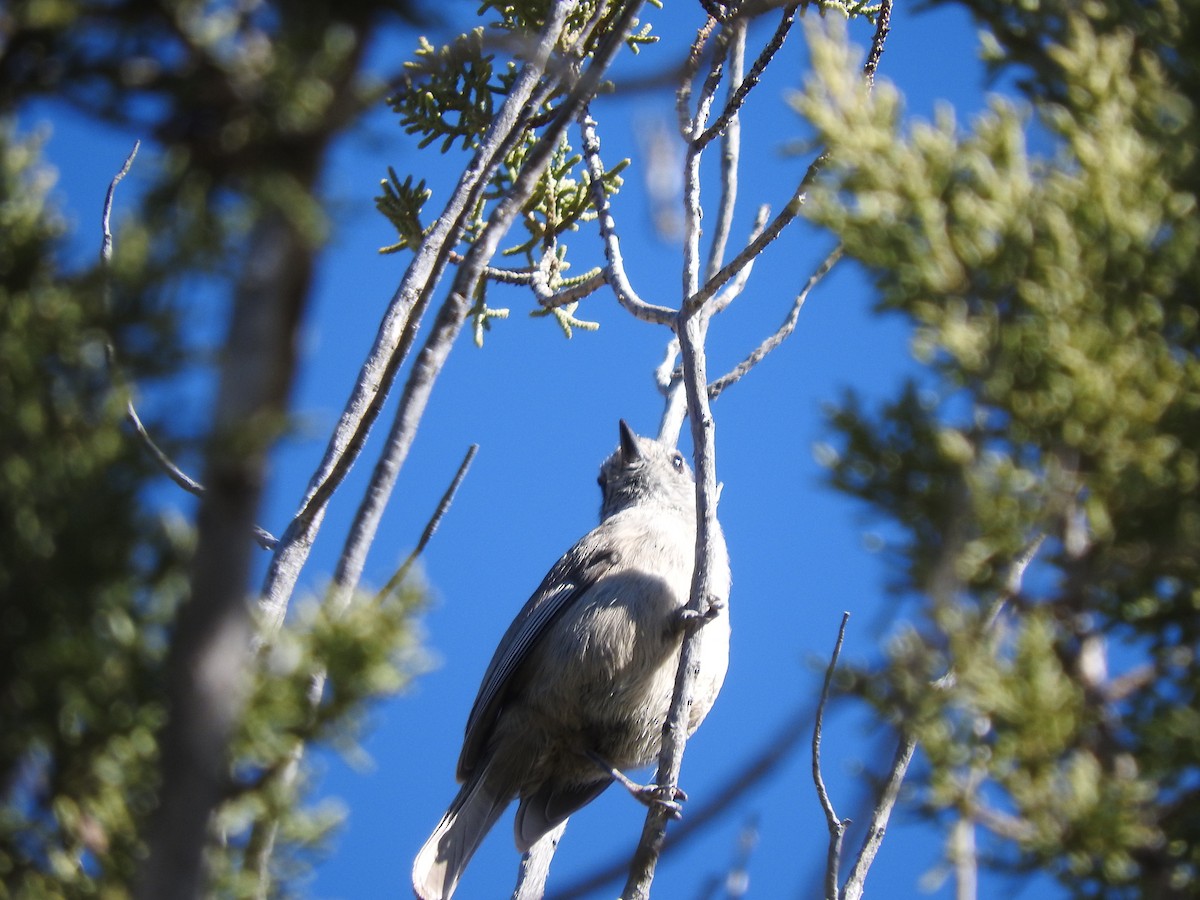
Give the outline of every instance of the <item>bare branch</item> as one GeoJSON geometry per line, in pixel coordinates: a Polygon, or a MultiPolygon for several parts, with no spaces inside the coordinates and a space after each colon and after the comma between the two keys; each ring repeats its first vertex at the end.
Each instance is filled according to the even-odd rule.
{"type": "MultiPolygon", "coordinates": [[[[136,410],[129,387],[125,386],[126,411],[125,417],[142,443],[159,467],[182,489],[196,496],[203,494],[205,487],[182,471],[157,444],[150,435],[136,410]]],[[[102,245],[100,253],[101,268],[107,271],[111,265],[114,243],[110,227],[111,214],[117,186],[130,172],[140,146],[140,139],[134,145],[120,169],[113,177],[107,190],[102,209],[102,245]]],[[[116,350],[110,343],[106,349],[110,368],[116,370],[116,350]]],[[[107,299],[109,284],[106,278],[104,287],[107,299]]]]}
{"type": "Polygon", "coordinates": [[[890,18],[893,6],[893,0],[882,0],[880,7],[876,14],[876,28],[864,67],[864,79],[869,87],[873,85],[877,68],[883,52],[885,43],[890,31],[890,18]]]}
{"type": "MultiPolygon", "coordinates": [[[[534,267],[507,268],[488,265],[483,268],[483,275],[487,280],[499,283],[521,286],[526,286],[532,283],[536,271],[534,267]]],[[[451,250],[448,254],[448,259],[454,263],[461,263],[465,259],[464,255],[456,250],[451,250]]]]}
{"type": "MultiPolygon", "coordinates": [[[[952,827],[950,838],[950,854],[953,864],[955,876],[955,900],[976,900],[977,890],[978,864],[975,821],[969,809],[962,812],[952,827]]],[[[973,797],[985,775],[985,766],[977,759],[972,762],[964,792],[967,797],[973,797]]]]}
{"type": "Polygon", "coordinates": [[[986,614],[984,624],[985,631],[994,628],[997,620],[1007,604],[1020,595],[1022,589],[1024,574],[1042,547],[1046,538],[1043,532],[1034,537],[1010,566],[1005,579],[1003,590],[994,600],[986,614]]]}
{"type": "Polygon", "coordinates": [[[842,844],[847,822],[839,819],[829,798],[821,770],[820,753],[823,730],[824,712],[828,702],[831,686],[840,654],[850,613],[844,611],[833,651],[826,672],[816,714],[812,740],[812,775],[819,800],[824,811],[830,836],[825,875],[825,900],[838,900],[838,878],[840,866],[842,844]]]}
{"type": "MultiPolygon", "coordinates": [[[[685,298],[696,294],[700,278],[701,194],[700,168],[703,148],[690,138],[701,131],[708,116],[720,79],[725,57],[729,49],[728,36],[722,31],[718,36],[718,48],[702,86],[695,116],[681,124],[687,143],[683,170],[683,246],[682,293],[685,298]]],[[[696,409],[694,404],[686,403],[687,389],[684,380],[673,380],[660,426],[660,439],[675,444],[687,408],[696,409]]],[[[686,366],[688,354],[682,333],[690,328],[696,330],[691,352],[696,352],[695,339],[699,341],[698,358],[703,367],[703,344],[709,312],[699,306],[676,319],[674,328],[686,366]]],[[[679,89],[677,108],[681,117],[686,113],[691,77],[679,89]]],[[[693,48],[693,55],[697,59],[714,21],[710,18],[698,35],[693,48]]],[[[730,188],[736,183],[736,173],[731,173],[725,185],[730,188]]],[[[644,878],[648,889],[652,868],[644,878]]],[[[643,846],[651,846],[644,833],[643,846]]],[[[727,190],[724,195],[733,203],[727,190]]]]}
{"type": "Polygon", "coordinates": [[[125,417],[141,441],[160,468],[169,478],[185,491],[197,496],[203,495],[205,487],[180,469],[156,443],[146,429],[131,400],[127,399],[125,417]]]}
{"type": "Polygon", "coordinates": [[[603,182],[603,177],[606,171],[599,155],[600,143],[596,130],[596,124],[585,104],[579,119],[581,134],[581,148],[588,170],[598,224],[606,255],[605,277],[621,305],[640,320],[667,326],[674,321],[675,312],[669,308],[647,303],[638,296],[627,276],[609,200],[603,182]]]}
{"type": "Polygon", "coordinates": [[[455,475],[445,491],[437,507],[425,527],[417,544],[387,583],[379,592],[380,599],[389,595],[401,585],[413,565],[426,548],[447,512],[479,449],[479,444],[471,444],[466,453],[455,475]]]}
{"type": "Polygon", "coordinates": [[[832,268],[842,256],[843,249],[840,243],[816,269],[794,301],[790,311],[778,330],[770,336],[730,372],[710,384],[708,390],[710,398],[715,399],[728,387],[738,381],[772,351],[778,347],[794,330],[801,310],[809,294],[832,268]]]}
{"type": "MultiPolygon", "coordinates": [[[[901,737],[888,778],[874,811],[863,842],[851,873],[842,890],[842,900],[859,900],[864,889],[866,877],[882,842],[888,821],[917,745],[915,737],[906,734],[901,737]]],[[[985,617],[985,628],[989,630],[995,627],[1000,613],[1007,602],[1020,593],[1024,573],[1044,542],[1044,535],[1037,535],[1011,565],[1004,588],[985,617]]],[[[945,689],[954,683],[954,669],[952,669],[932,684],[935,689],[945,689]]]]}
{"type": "MultiPolygon", "coordinates": [[[[704,148],[693,141],[689,141],[685,155],[683,201],[684,205],[682,294],[685,298],[693,295],[698,288],[700,275],[699,248],[702,215],[700,165],[704,148]]],[[[721,75],[724,54],[720,54],[713,62],[701,90],[694,119],[688,125],[688,135],[698,133],[707,119],[721,75]]]]}
{"type": "MultiPolygon", "coordinates": [[[[205,487],[186,473],[159,447],[145,427],[131,399],[127,397],[125,417],[146,449],[163,472],[182,489],[196,496],[203,496],[205,487]]],[[[253,538],[263,550],[273,550],[277,545],[278,539],[265,529],[255,523],[252,529],[253,538]]]]}
{"type": "Polygon", "coordinates": [[[108,188],[102,210],[102,245],[100,256],[102,266],[106,267],[111,263],[113,240],[110,228],[110,219],[116,187],[130,171],[140,147],[140,140],[135,140],[134,146],[124,161],[122,166],[112,179],[108,188]]]}
{"type": "Polygon", "coordinates": [[[865,886],[865,879],[882,843],[890,816],[898,797],[916,746],[916,738],[906,737],[901,740],[879,799],[872,813],[863,842],[852,870],[840,894],[841,900],[860,900],[865,886]]]}
{"type": "Polygon", "coordinates": [[[805,200],[808,188],[826,160],[823,153],[812,162],[784,208],[755,239],[751,240],[737,255],[685,301],[684,307],[689,310],[698,308],[706,302],[741,270],[752,263],[779,235],[797,216],[805,200]]]}
{"type": "MultiPolygon", "coordinates": [[[[196,496],[203,496],[205,487],[182,470],[153,439],[140,417],[133,401],[131,388],[123,383],[121,387],[125,397],[125,418],[142,444],[162,471],[175,483],[184,490],[196,496]]],[[[107,270],[111,264],[114,242],[110,226],[111,214],[117,186],[130,172],[140,146],[140,139],[134,145],[120,169],[114,176],[108,188],[102,210],[102,245],[100,253],[101,267],[107,270]]],[[[252,528],[254,539],[263,549],[272,550],[277,544],[276,538],[256,523],[252,528]]],[[[113,374],[114,381],[122,381],[118,377],[116,351],[111,343],[106,346],[109,367],[113,374]]],[[[106,299],[109,285],[106,280],[105,287],[106,299]]]]}
{"type": "MultiPolygon", "coordinates": [[[[718,22],[717,18],[710,15],[698,31],[691,46],[680,77],[676,97],[676,112],[680,131],[686,140],[691,140],[694,118],[689,108],[693,81],[704,58],[704,50],[713,31],[718,22]]],[[[719,72],[725,48],[724,44],[718,44],[711,62],[710,73],[714,70],[719,72]]]]}

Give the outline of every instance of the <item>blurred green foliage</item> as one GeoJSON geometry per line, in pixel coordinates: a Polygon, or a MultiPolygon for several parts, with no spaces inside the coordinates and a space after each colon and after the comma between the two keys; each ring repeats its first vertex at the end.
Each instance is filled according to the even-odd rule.
{"type": "MultiPolygon", "coordinates": [[[[0,880],[21,896],[51,896],[88,891],[109,878],[127,883],[136,861],[137,825],[154,801],[155,732],[162,719],[160,680],[166,622],[183,589],[178,564],[184,538],[174,537],[142,507],[139,495],[149,481],[147,458],[122,428],[123,406],[107,375],[107,345],[129,345],[123,336],[131,329],[143,330],[148,317],[135,307],[107,308],[95,280],[65,277],[54,264],[63,223],[48,197],[55,176],[41,163],[39,141],[20,137],[6,125],[0,134],[0,346],[0,562],[0,841],[0,880]]],[[[161,335],[162,361],[171,359],[169,335],[161,335]]],[[[144,373],[152,356],[129,362],[144,373]]]]}
{"type": "MultiPolygon", "coordinates": [[[[170,391],[170,379],[209,351],[183,342],[172,313],[182,289],[204,283],[212,295],[227,296],[245,263],[246,231],[267,211],[280,210],[302,244],[317,252],[327,225],[317,186],[327,149],[381,92],[360,64],[373,30],[390,15],[411,11],[406,1],[351,0],[334,7],[282,0],[238,7],[176,0],[125,0],[113,4],[65,0],[6,7],[0,45],[0,116],[24,118],[30,101],[47,96],[81,114],[146,139],[157,159],[138,162],[144,192],[119,191],[115,256],[107,269],[63,270],[67,227],[50,199],[55,174],[41,161],[38,141],[0,127],[0,531],[0,897],[128,896],[144,851],[144,826],[156,802],[159,729],[164,720],[165,663],[176,609],[186,599],[192,535],[163,493],[173,491],[125,421],[125,400],[139,387],[170,391]]],[[[411,617],[424,592],[413,582],[385,600],[357,595],[339,615],[317,611],[296,615],[261,655],[231,759],[227,797],[218,810],[207,855],[215,894],[257,897],[259,872],[243,870],[253,836],[280,825],[270,868],[272,894],[286,893],[338,818],[331,809],[307,803],[303,768],[295,781],[281,777],[303,747],[319,742],[353,753],[357,726],[371,700],[400,689],[419,664],[411,617]],[[327,688],[315,702],[308,692],[321,672],[327,688]]],[[[195,422],[149,422],[157,441],[174,451],[195,422]]],[[[100,208],[81,214],[93,227],[100,247],[100,208]]]]}
{"type": "Polygon", "coordinates": [[[815,75],[794,102],[829,148],[831,164],[808,200],[806,215],[833,231],[876,279],[881,311],[905,316],[913,325],[913,351],[928,373],[877,411],[850,397],[830,415],[836,438],[828,455],[832,482],[890,521],[896,594],[917,601],[919,618],[897,629],[883,670],[860,673],[861,689],[924,748],[923,796],[930,813],[979,826],[994,836],[983,857],[998,866],[1047,868],[1079,896],[1194,896],[1200,889],[1200,659],[1200,357],[1198,169],[1197,68],[1191,50],[1200,12],[1193,3],[968,3],[982,20],[995,66],[1015,68],[1029,105],[998,99],[965,127],[945,108],[930,122],[906,123],[899,93],[885,82],[866,90],[841,37],[811,31],[815,75]],[[1029,152],[1030,133],[1047,152],[1029,152]]]}

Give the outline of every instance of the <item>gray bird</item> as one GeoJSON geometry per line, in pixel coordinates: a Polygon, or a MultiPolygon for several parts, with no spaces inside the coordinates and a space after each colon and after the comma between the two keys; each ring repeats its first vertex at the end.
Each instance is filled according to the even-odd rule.
{"type": "MultiPolygon", "coordinates": [[[[504,809],[516,798],[515,842],[522,853],[619,779],[646,803],[656,796],[653,788],[638,788],[620,772],[647,766],[657,758],[674,684],[695,558],[696,522],[694,477],[680,452],[662,443],[638,436],[621,420],[619,448],[603,463],[598,480],[602,491],[601,521],[554,565],[504,634],[489,664],[467,722],[456,778],[464,785],[413,862],[413,890],[424,900],[451,897],[469,859],[504,809]]],[[[728,665],[730,572],[724,538],[717,529],[712,597],[701,631],[700,667],[689,723],[689,735],[701,724],[720,690],[728,665]]]]}

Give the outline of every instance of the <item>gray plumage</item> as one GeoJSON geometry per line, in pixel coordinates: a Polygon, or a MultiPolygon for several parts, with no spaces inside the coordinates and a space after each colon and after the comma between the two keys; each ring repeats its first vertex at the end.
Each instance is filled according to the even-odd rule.
{"type": "MultiPolygon", "coordinates": [[[[469,718],[456,774],[463,787],[415,860],[412,874],[414,891],[425,900],[451,897],[466,864],[492,825],[513,799],[520,799],[515,821],[516,846],[522,852],[611,785],[612,778],[595,760],[600,758],[618,770],[642,768],[656,760],[672,693],[682,636],[680,612],[688,602],[695,555],[695,487],[691,472],[679,451],[653,440],[637,437],[622,420],[620,446],[600,468],[601,521],[554,565],[505,633],[487,669],[469,718]]],[[[699,726],[714,702],[727,670],[729,631],[727,605],[730,577],[724,538],[717,529],[712,586],[716,601],[713,617],[701,627],[700,670],[690,714],[689,733],[699,726]]]]}

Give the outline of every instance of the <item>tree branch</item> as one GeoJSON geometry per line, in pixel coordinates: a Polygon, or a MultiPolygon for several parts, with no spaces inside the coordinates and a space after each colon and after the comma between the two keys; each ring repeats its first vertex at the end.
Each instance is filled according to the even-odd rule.
{"type": "Polygon", "coordinates": [[[110,218],[116,189],[118,185],[129,173],[140,147],[140,140],[135,140],[133,147],[119,170],[112,179],[107,190],[102,210],[102,245],[100,253],[100,258],[102,266],[107,269],[111,263],[113,244],[113,239],[110,228],[110,218]]]}
{"type": "MultiPolygon", "coordinates": [[[[753,260],[736,274],[709,303],[708,307],[712,315],[720,313],[732,303],[744,290],[754,267],[753,260]]],[[[754,240],[766,226],[769,215],[769,207],[765,204],[760,206],[749,235],[749,240],[754,240]]]]}
{"type": "Polygon", "coordinates": [[[828,702],[831,687],[844,639],[850,613],[844,611],[833,651],[827,668],[817,709],[812,739],[812,775],[818,797],[825,815],[830,836],[825,875],[825,900],[838,900],[838,882],[842,845],[847,822],[839,819],[829,798],[821,771],[820,752],[823,733],[824,712],[828,702]]]}
{"type": "Polygon", "coordinates": [[[916,746],[916,738],[904,737],[898,747],[886,781],[867,827],[865,837],[850,874],[841,890],[841,900],[860,900],[864,890],[866,877],[882,843],[890,816],[898,797],[916,746]]]}
{"type": "Polygon", "coordinates": [[[672,322],[675,314],[672,309],[648,303],[640,298],[630,282],[626,273],[610,202],[603,184],[603,177],[606,170],[599,156],[600,141],[596,131],[596,122],[585,105],[580,114],[581,150],[587,167],[600,233],[606,256],[605,278],[622,306],[640,320],[666,326],[672,322]]]}
{"type": "Polygon", "coordinates": [[[550,57],[561,35],[549,21],[513,86],[481,140],[480,145],[439,216],[420,245],[388,307],[319,467],[314,473],[297,512],[276,548],[260,599],[266,637],[278,627],[322,521],[326,504],[357,458],[404,359],[415,342],[417,327],[426,311],[469,215],[507,150],[514,144],[532,110],[558,85],[558,80],[546,77],[550,57]]]}
{"type": "MultiPolygon", "coordinates": [[[[706,388],[705,336],[709,319],[701,309],[690,313],[680,312],[675,327],[683,360],[684,377],[694,450],[697,514],[696,556],[688,608],[696,614],[695,625],[686,632],[682,645],[673,696],[663,731],[663,738],[655,784],[668,795],[677,787],[688,730],[688,717],[699,667],[700,631],[704,626],[701,613],[709,607],[713,593],[714,541],[719,529],[716,518],[717,490],[715,459],[714,423],[709,406],[706,388]]],[[[646,900],[665,838],[668,812],[664,804],[653,804],[648,812],[638,847],[633,857],[622,897],[626,900],[646,900]]]]}
{"type": "Polygon", "coordinates": [[[893,0],[882,0],[879,9],[876,14],[876,26],[871,45],[864,67],[864,78],[868,86],[873,86],[875,76],[884,48],[886,40],[890,32],[890,18],[893,6],[893,0]]]}
{"type": "MultiPolygon", "coordinates": [[[[678,850],[736,802],[774,773],[787,761],[795,748],[810,734],[814,713],[812,705],[808,704],[789,718],[760,745],[760,749],[742,765],[699,806],[689,807],[686,817],[672,829],[664,848],[664,854],[678,850]]],[[[580,900],[617,881],[628,869],[628,860],[623,855],[553,894],[555,900],[580,900]]]]}
{"type": "Polygon", "coordinates": [[[569,820],[565,820],[540,838],[521,858],[517,881],[512,900],[542,900],[551,862],[569,820]]]}
{"type": "Polygon", "coordinates": [[[809,294],[841,258],[844,248],[839,244],[816,269],[794,301],[790,311],[778,330],[767,338],[730,372],[711,383],[708,388],[710,399],[718,397],[725,389],[739,380],[791,335],[797,323],[799,314],[809,294]]]}
{"type": "MultiPolygon", "coordinates": [[[[197,496],[202,496],[205,490],[203,485],[184,472],[153,439],[140,417],[134,404],[132,388],[119,377],[115,347],[110,342],[106,346],[107,361],[115,383],[120,383],[121,390],[125,396],[125,418],[142,444],[156,464],[174,483],[187,492],[197,496]]],[[[114,241],[110,226],[111,213],[118,184],[129,174],[140,147],[138,140],[111,181],[107,191],[102,210],[102,245],[100,253],[101,267],[107,276],[111,263],[114,247],[114,241]]],[[[256,523],[252,529],[254,539],[264,549],[273,549],[277,542],[274,536],[256,523]]],[[[110,303],[110,284],[106,276],[104,284],[105,302],[110,303]]]]}
{"type": "MultiPolygon", "coordinates": [[[[731,94],[724,108],[716,119],[695,141],[702,145],[707,144],[736,120],[737,114],[745,102],[751,90],[757,86],[765,70],[781,48],[794,22],[799,3],[790,3],[784,8],[782,18],[772,37],[760,52],[747,75],[743,79],[740,69],[736,73],[731,70],[731,94]]],[[[731,25],[736,42],[740,33],[744,48],[744,38],[748,20],[739,16],[731,25]]]]}

